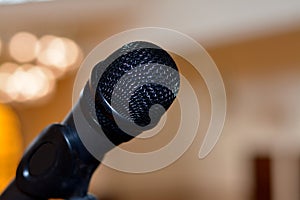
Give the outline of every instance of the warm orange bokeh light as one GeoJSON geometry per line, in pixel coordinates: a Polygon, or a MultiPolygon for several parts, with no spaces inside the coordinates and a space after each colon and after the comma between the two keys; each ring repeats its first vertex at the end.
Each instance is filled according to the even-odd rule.
{"type": "Polygon", "coordinates": [[[66,65],[68,68],[75,64],[78,60],[80,55],[80,51],[78,46],[73,40],[66,38],[62,38],[63,41],[66,49],[65,59],[66,65]]]}
{"type": "MultiPolygon", "coordinates": [[[[82,52],[76,42],[66,37],[59,37],[52,35],[45,35],[38,39],[34,34],[27,32],[18,32],[9,41],[8,49],[11,56],[15,62],[7,62],[0,65],[0,103],[19,102],[29,102],[31,103],[36,100],[47,100],[48,98],[55,88],[56,81],[68,72],[72,71],[79,66],[79,62],[82,58],[82,52]]],[[[0,54],[2,42],[0,37],[0,54]]]]}
{"type": "Polygon", "coordinates": [[[7,83],[11,75],[12,74],[13,74],[18,67],[19,66],[15,63],[7,62],[8,63],[3,63],[0,67],[0,102],[3,103],[7,103],[12,101],[11,97],[8,95],[6,91],[7,87],[7,83]]]}
{"type": "Polygon", "coordinates": [[[50,93],[54,88],[54,79],[51,72],[46,69],[42,69],[41,67],[28,64],[19,67],[13,74],[11,74],[7,81],[6,86],[6,93],[15,101],[21,102],[29,100],[33,100],[38,99],[50,93]]]}
{"type": "Polygon", "coordinates": [[[79,49],[76,43],[73,41],[67,38],[62,38],[50,35],[45,35],[39,40],[39,44],[40,50],[37,58],[39,63],[46,66],[50,67],[55,74],[56,77],[60,77],[74,65],[78,59],[79,55],[79,49]]]}
{"type": "Polygon", "coordinates": [[[38,50],[39,50],[38,44],[38,40],[36,36],[30,33],[26,32],[19,32],[12,37],[9,44],[9,50],[10,54],[16,61],[21,62],[28,62],[33,60],[36,58],[38,50]]]}
{"type": "Polygon", "coordinates": [[[48,69],[44,67],[39,66],[30,64],[27,64],[19,66],[13,63],[4,63],[0,68],[0,102],[4,103],[5,102],[15,101],[18,102],[30,101],[34,100],[39,99],[49,94],[54,91],[55,85],[55,80],[52,72],[48,69]]]}
{"type": "Polygon", "coordinates": [[[9,183],[15,174],[16,168],[18,164],[20,158],[23,151],[23,146],[22,139],[20,131],[20,126],[19,121],[16,115],[13,110],[6,106],[0,103],[0,191],[2,191],[9,183]]]}

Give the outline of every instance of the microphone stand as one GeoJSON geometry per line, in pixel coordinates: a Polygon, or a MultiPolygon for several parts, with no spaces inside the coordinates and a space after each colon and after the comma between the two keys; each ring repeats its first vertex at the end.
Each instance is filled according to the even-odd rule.
{"type": "Polygon", "coordinates": [[[16,176],[15,178],[2,194],[0,200],[46,200],[52,198],[61,198],[71,200],[96,200],[96,198],[87,193],[90,180],[93,173],[100,163],[97,159],[92,156],[86,149],[82,143],[76,131],[74,123],[73,114],[71,113],[62,124],[53,124],[44,129],[40,135],[36,138],[25,153],[17,169],[16,176]]]}

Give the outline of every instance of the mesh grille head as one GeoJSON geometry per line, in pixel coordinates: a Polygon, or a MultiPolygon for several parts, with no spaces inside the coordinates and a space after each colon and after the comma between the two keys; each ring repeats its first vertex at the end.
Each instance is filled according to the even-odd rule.
{"type": "MultiPolygon", "coordinates": [[[[132,42],[124,46],[115,52],[98,66],[108,65],[100,78],[96,88],[95,101],[96,113],[98,121],[102,127],[107,136],[116,144],[126,141],[132,138],[118,127],[112,115],[113,112],[129,123],[133,122],[139,126],[144,127],[150,124],[156,125],[163,113],[161,108],[168,109],[174,100],[179,88],[179,75],[177,67],[174,61],[168,53],[154,44],[146,42],[132,42]],[[161,106],[152,106],[157,104],[161,106]],[[151,113],[149,114],[150,109],[151,113]]],[[[130,134],[136,135],[141,132],[141,129],[137,130],[132,129],[130,134]]]]}

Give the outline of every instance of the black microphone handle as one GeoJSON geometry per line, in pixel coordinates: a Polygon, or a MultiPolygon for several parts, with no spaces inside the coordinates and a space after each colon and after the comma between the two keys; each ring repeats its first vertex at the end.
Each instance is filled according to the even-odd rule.
{"type": "MultiPolygon", "coordinates": [[[[41,200],[43,199],[38,199],[34,197],[28,195],[20,191],[16,184],[15,180],[13,181],[12,181],[3,194],[0,198],[2,200],[41,200]]],[[[83,197],[76,197],[68,199],[69,200],[97,200],[94,196],[90,195],[87,195],[83,197]]]]}
{"type": "MultiPolygon", "coordinates": [[[[97,129],[97,133],[101,133],[105,136],[99,125],[95,120],[96,117],[92,110],[90,103],[94,99],[89,82],[87,82],[77,103],[61,124],[52,124],[45,128],[29,146],[23,156],[18,166],[15,178],[2,194],[0,200],[46,200],[50,198],[62,198],[66,199],[75,198],[88,198],[87,192],[91,177],[93,173],[101,162],[93,157],[82,143],[75,125],[74,114],[79,118],[77,121],[84,121],[89,123],[84,125],[84,133],[97,129]]],[[[114,147],[113,145],[103,145],[105,146],[100,153],[104,156],[104,154],[114,147]]]]}
{"type": "Polygon", "coordinates": [[[16,177],[3,193],[0,200],[45,200],[51,198],[63,198],[67,199],[75,197],[84,198],[87,194],[90,178],[100,162],[91,155],[86,149],[79,138],[74,125],[73,114],[71,113],[66,119],[63,124],[53,124],[44,129],[40,135],[33,142],[25,153],[17,169],[16,177]]]}
{"type": "Polygon", "coordinates": [[[0,197],[1,200],[38,200],[38,199],[31,196],[22,192],[16,184],[16,180],[13,180],[8,186],[5,190],[0,197]]]}

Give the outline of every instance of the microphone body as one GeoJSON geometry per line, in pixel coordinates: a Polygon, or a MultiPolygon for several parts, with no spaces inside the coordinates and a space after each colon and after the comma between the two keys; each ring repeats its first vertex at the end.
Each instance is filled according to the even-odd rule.
{"type": "Polygon", "coordinates": [[[176,64],[168,53],[152,43],[144,42],[132,42],[120,48],[106,59],[100,62],[94,67],[89,80],[83,89],[79,100],[75,106],[62,123],[52,124],[44,129],[28,148],[18,166],[15,178],[2,194],[0,200],[46,200],[52,198],[77,199],[94,199],[87,194],[90,180],[93,173],[106,153],[117,145],[130,140],[145,130],[154,127],[158,122],[163,113],[161,110],[155,108],[151,116],[150,110],[153,105],[158,104],[167,110],[174,100],[179,88],[179,76],[176,64]],[[83,142],[81,136],[93,132],[102,136],[101,147],[97,148],[97,158],[83,142]],[[164,78],[166,73],[168,77],[167,82],[172,88],[155,83],[164,78]],[[134,75],[125,81],[130,83],[118,84],[126,74],[134,75]],[[177,72],[171,76],[168,70],[160,66],[168,66],[177,72]],[[114,90],[119,91],[117,104],[114,104],[114,90]],[[146,84],[133,86],[139,80],[146,80],[146,84]],[[129,98],[126,88],[130,88],[135,92],[129,98]],[[126,130],[119,127],[115,119],[117,117],[126,130]],[[145,74],[141,73],[140,69],[146,70],[145,74]],[[142,74],[140,78],[136,74],[142,74]],[[140,128],[135,125],[138,124],[140,128]]]}
{"type": "Polygon", "coordinates": [[[25,153],[18,167],[15,180],[13,181],[0,198],[2,200],[11,200],[15,199],[22,200],[45,200],[51,198],[61,198],[82,197],[86,196],[90,178],[100,162],[88,152],[80,140],[74,127],[72,114],[71,113],[63,124],[53,124],[44,129],[40,135],[35,140],[25,153]]]}

